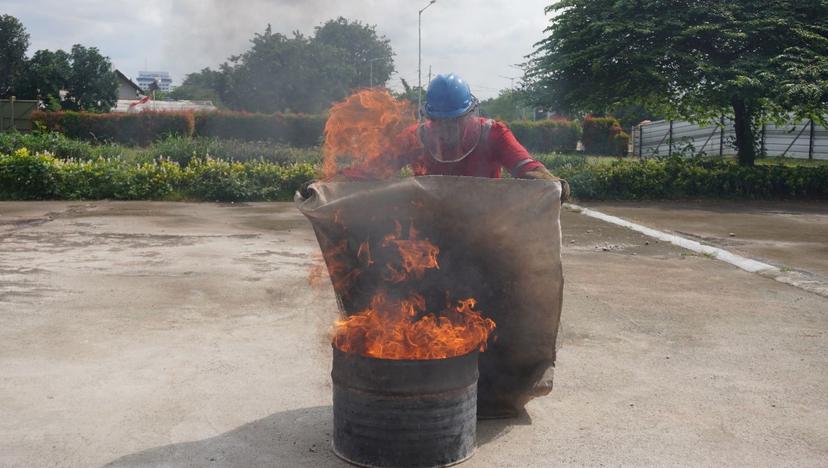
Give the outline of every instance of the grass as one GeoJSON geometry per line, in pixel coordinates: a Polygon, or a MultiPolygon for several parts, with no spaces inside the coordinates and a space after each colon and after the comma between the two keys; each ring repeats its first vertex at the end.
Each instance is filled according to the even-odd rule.
{"type": "Polygon", "coordinates": [[[828,166],[828,159],[821,160],[817,159],[812,160],[796,158],[780,158],[764,158],[756,160],[756,165],[783,165],[789,167],[815,167],[828,166]]]}

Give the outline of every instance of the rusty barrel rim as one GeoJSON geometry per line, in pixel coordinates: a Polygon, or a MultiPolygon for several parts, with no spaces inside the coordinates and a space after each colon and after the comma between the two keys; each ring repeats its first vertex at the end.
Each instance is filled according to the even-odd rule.
{"type": "Polygon", "coordinates": [[[332,344],[333,354],[333,365],[331,373],[333,384],[366,391],[379,391],[384,394],[392,395],[440,393],[465,388],[472,382],[476,383],[479,376],[477,363],[479,352],[477,348],[466,354],[447,358],[419,360],[403,360],[376,358],[342,351],[332,344]]]}

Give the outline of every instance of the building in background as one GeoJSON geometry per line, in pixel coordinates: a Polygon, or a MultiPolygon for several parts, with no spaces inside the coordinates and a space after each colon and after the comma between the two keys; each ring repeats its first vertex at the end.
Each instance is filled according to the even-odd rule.
{"type": "Polygon", "coordinates": [[[115,73],[117,77],[118,85],[118,100],[134,100],[139,98],[143,93],[142,88],[119,70],[115,69],[115,73]]]}
{"type": "Polygon", "coordinates": [[[139,71],[139,77],[135,80],[142,90],[148,91],[153,82],[157,81],[159,90],[163,92],[169,92],[173,90],[172,79],[168,71],[139,71]]]}

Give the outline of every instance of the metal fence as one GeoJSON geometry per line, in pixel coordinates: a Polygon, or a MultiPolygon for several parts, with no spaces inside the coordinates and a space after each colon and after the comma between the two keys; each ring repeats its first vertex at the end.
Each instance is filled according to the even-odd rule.
{"type": "Polygon", "coordinates": [[[14,128],[18,130],[30,130],[32,126],[31,119],[32,113],[37,110],[38,104],[38,100],[14,100],[2,99],[0,102],[0,131],[5,131],[14,128]]]}
{"type": "MultiPolygon", "coordinates": [[[[734,126],[731,119],[723,118],[716,124],[702,126],[682,121],[660,121],[643,123],[633,128],[631,148],[633,154],[640,157],[667,156],[677,153],[687,154],[736,155],[734,126]]],[[[761,157],[781,157],[828,160],[828,129],[809,121],[781,125],[767,124],[760,129],[760,153],[761,157]]]]}

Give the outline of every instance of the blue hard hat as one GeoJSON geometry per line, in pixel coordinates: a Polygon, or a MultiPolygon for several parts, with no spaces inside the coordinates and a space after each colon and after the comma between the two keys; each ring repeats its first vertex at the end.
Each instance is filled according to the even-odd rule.
{"type": "Polygon", "coordinates": [[[426,95],[426,102],[423,109],[425,116],[431,119],[442,119],[459,117],[471,111],[477,104],[477,99],[472,95],[468,83],[456,74],[451,73],[447,75],[438,74],[429,84],[426,95]]]}

